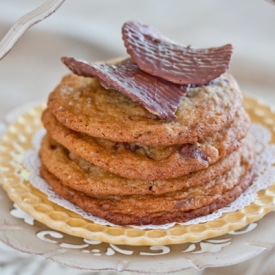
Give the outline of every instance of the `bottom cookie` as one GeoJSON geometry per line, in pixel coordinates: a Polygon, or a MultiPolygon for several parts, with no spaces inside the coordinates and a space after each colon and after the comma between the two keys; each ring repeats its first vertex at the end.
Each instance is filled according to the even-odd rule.
{"type": "Polygon", "coordinates": [[[84,210],[115,224],[120,225],[139,225],[154,224],[158,225],[173,222],[185,222],[192,219],[209,214],[220,208],[225,206],[234,200],[247,189],[252,182],[254,175],[254,169],[252,158],[244,161],[241,171],[236,171],[230,174],[225,174],[209,183],[209,190],[207,194],[198,190],[194,193],[192,189],[189,194],[185,194],[190,190],[184,190],[181,192],[171,193],[164,196],[143,196],[139,197],[133,196],[118,197],[120,196],[97,197],[89,196],[83,193],[77,191],[65,185],[42,165],[41,170],[41,174],[56,193],[84,210]]]}

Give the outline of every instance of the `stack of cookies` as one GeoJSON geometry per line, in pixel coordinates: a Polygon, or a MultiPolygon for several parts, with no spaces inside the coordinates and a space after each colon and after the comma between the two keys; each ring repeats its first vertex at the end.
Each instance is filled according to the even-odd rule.
{"type": "MultiPolygon", "coordinates": [[[[253,164],[254,158],[252,141],[247,135],[250,124],[249,118],[242,106],[242,95],[234,78],[226,73],[202,85],[182,86],[186,84],[171,84],[175,89],[186,90],[185,95],[181,94],[178,105],[173,114],[164,119],[161,115],[170,95],[165,100],[156,96],[158,91],[154,90],[155,100],[158,104],[159,112],[153,111],[151,97],[143,94],[135,101],[126,91],[134,86],[129,78],[117,78],[113,87],[109,76],[103,79],[94,72],[98,65],[92,65],[87,69],[87,62],[69,67],[76,73],[81,75],[71,74],[64,77],[59,85],[49,96],[48,107],[43,113],[42,120],[47,132],[42,142],[40,153],[42,163],[41,174],[56,193],[88,212],[118,225],[127,225],[164,224],[172,222],[184,222],[197,217],[206,215],[228,204],[237,198],[252,182],[254,174],[253,164]]],[[[129,60],[119,64],[118,68],[140,70],[129,60]]],[[[100,71],[116,70],[115,65],[102,65],[100,71]]],[[[148,76],[143,75],[139,79],[143,90],[146,81],[151,85],[153,80],[143,80],[148,76]]],[[[160,80],[167,86],[166,80],[160,80]]]]}
{"type": "Polygon", "coordinates": [[[208,85],[191,88],[177,111],[177,119],[171,122],[160,120],[137,103],[117,91],[104,89],[98,79],[70,75],[63,78],[62,82],[49,97],[48,107],[43,114],[42,120],[47,131],[42,143],[40,154],[42,162],[41,174],[57,193],[90,213],[119,225],[134,224],[161,224],[171,222],[183,222],[196,217],[210,213],[234,200],[250,185],[252,178],[253,156],[250,142],[246,137],[250,123],[247,114],[241,105],[242,97],[234,79],[229,75],[223,75],[208,85]]]}

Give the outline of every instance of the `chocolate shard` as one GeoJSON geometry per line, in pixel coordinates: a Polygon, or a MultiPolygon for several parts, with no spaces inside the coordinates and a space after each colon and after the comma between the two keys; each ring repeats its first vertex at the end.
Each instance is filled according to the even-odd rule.
{"type": "Polygon", "coordinates": [[[139,69],[137,65],[133,63],[129,58],[115,64],[99,64],[91,63],[73,58],[66,57],[62,57],[62,62],[73,72],[79,75],[99,78],[100,81],[103,87],[107,89],[114,89],[124,94],[134,101],[139,103],[150,112],[156,115],[161,119],[165,119],[172,120],[176,118],[175,112],[180,104],[182,98],[187,92],[188,86],[184,85],[178,85],[148,74],[139,69]]]}
{"type": "Polygon", "coordinates": [[[152,28],[137,21],[130,21],[123,24],[122,33],[125,46],[133,62],[137,64],[140,69],[148,73],[172,82],[178,84],[188,84],[203,85],[218,77],[228,69],[232,56],[233,48],[231,44],[228,44],[220,47],[203,49],[195,49],[188,46],[177,44],[167,38],[152,28]]]}

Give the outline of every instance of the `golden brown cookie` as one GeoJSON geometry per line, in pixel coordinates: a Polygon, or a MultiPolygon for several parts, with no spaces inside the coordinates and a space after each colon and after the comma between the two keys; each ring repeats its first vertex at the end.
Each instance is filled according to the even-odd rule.
{"type": "Polygon", "coordinates": [[[178,178],[163,180],[148,181],[138,180],[132,180],[117,176],[82,159],[71,153],[65,148],[46,135],[43,139],[41,146],[40,153],[41,161],[48,171],[53,174],[63,182],[63,184],[74,189],[84,193],[98,195],[130,195],[161,194],[178,191],[186,188],[198,186],[210,181],[232,168],[232,166],[239,164],[240,159],[240,155],[244,155],[243,150],[247,150],[248,145],[246,142],[241,151],[236,151],[212,165],[206,169],[191,173],[187,175],[178,178]]]}
{"type": "Polygon", "coordinates": [[[237,110],[241,107],[242,101],[242,95],[234,78],[228,74],[224,74],[207,85],[190,88],[186,96],[183,97],[180,105],[176,113],[177,118],[173,121],[165,121],[150,113],[139,104],[131,100],[124,95],[114,90],[107,90],[102,87],[97,79],[88,77],[83,77],[75,75],[69,75],[63,78],[60,84],[49,97],[48,104],[49,108],[61,123],[70,128],[78,132],[82,132],[92,136],[120,142],[138,142],[142,144],[162,146],[177,144],[182,144],[195,142],[218,131],[230,123],[233,119],[237,110]]]}
{"type": "Polygon", "coordinates": [[[197,142],[179,145],[165,146],[151,146],[138,143],[114,142],[106,139],[96,138],[74,131],[62,125],[48,109],[43,113],[42,120],[47,131],[50,136],[69,150],[84,159],[96,165],[113,173],[129,179],[154,180],[173,178],[181,176],[191,172],[207,168],[211,164],[215,163],[220,159],[227,156],[232,152],[238,149],[242,143],[242,139],[246,136],[250,125],[249,117],[242,107],[237,113],[233,121],[230,125],[223,127],[220,131],[197,142]]]}
{"type": "Polygon", "coordinates": [[[197,217],[206,215],[228,204],[237,198],[252,182],[254,175],[253,163],[254,157],[253,150],[247,150],[243,156],[240,165],[235,166],[227,172],[207,183],[199,186],[187,188],[177,192],[164,194],[159,196],[153,195],[115,196],[95,196],[91,193],[89,196],[73,189],[65,185],[42,165],[41,169],[41,174],[56,193],[88,212],[94,215],[105,219],[113,223],[120,225],[124,225],[163,224],[171,222],[184,222],[197,217]]]}

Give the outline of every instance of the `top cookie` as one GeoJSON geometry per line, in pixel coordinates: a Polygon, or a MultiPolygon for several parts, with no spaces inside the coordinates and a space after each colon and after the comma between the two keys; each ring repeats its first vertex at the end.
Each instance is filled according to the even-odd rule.
{"type": "Polygon", "coordinates": [[[102,87],[97,79],[88,77],[83,77],[75,75],[69,75],[63,78],[62,83],[49,95],[48,105],[50,109],[61,123],[70,128],[76,131],[85,133],[92,136],[123,142],[138,142],[142,144],[161,146],[194,142],[214,133],[232,121],[236,112],[242,106],[242,95],[234,78],[228,74],[223,74],[222,76],[212,81],[207,85],[190,88],[186,96],[182,98],[182,101],[176,113],[177,118],[173,121],[164,121],[160,119],[146,110],[139,104],[131,100],[124,95],[114,90],[107,90],[102,87]]]}

